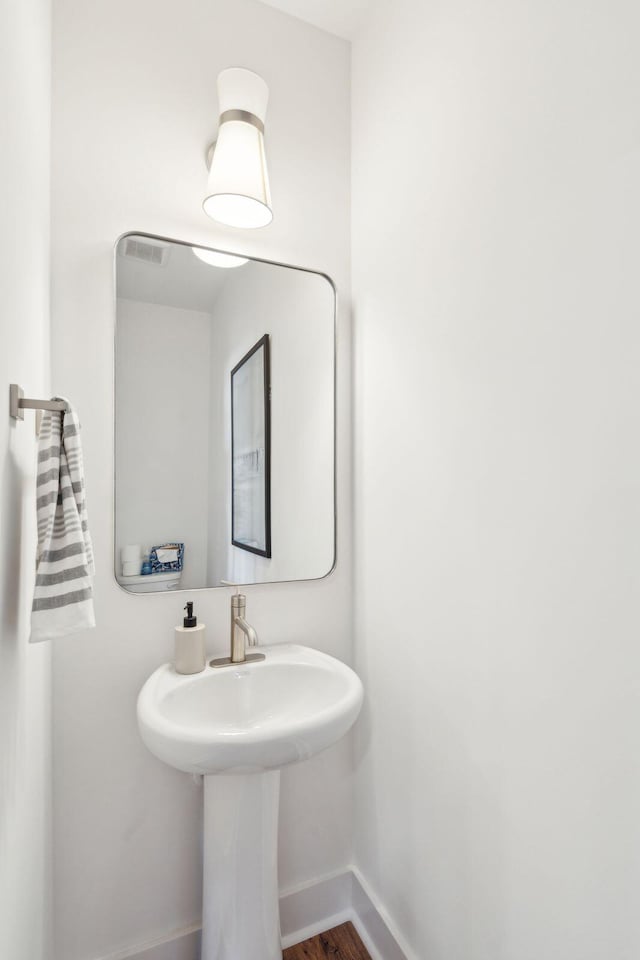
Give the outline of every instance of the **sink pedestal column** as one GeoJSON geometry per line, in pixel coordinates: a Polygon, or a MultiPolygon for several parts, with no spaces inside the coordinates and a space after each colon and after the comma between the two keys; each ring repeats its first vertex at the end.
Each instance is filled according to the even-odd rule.
{"type": "Polygon", "coordinates": [[[277,862],[278,817],[280,770],[274,770],[263,773],[249,774],[213,775],[204,777],[204,831],[202,960],[282,960],[280,932],[277,862]]]}

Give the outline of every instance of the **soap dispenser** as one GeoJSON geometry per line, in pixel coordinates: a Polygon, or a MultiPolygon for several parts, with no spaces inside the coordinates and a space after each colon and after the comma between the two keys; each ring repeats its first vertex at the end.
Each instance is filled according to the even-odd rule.
{"type": "Polygon", "coordinates": [[[193,602],[188,601],[184,609],[188,612],[183,621],[183,626],[175,626],[175,671],[180,674],[193,674],[203,671],[206,665],[205,636],[205,624],[197,624],[197,619],[193,612],[193,602]]]}

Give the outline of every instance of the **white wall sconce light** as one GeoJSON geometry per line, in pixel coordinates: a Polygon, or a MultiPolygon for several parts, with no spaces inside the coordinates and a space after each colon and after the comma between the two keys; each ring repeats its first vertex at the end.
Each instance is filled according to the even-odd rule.
{"type": "Polygon", "coordinates": [[[232,67],[221,71],[217,80],[220,115],[217,141],[209,147],[207,159],[210,164],[206,196],[203,203],[204,212],[217,222],[230,226],[244,228],[256,228],[268,225],[272,219],[271,201],[264,143],[264,122],[268,100],[268,86],[262,78],[248,69],[232,67]]]}

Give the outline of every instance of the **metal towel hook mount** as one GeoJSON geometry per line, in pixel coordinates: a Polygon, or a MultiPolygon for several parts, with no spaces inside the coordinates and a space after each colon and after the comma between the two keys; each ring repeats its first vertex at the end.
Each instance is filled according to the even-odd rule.
{"type": "Polygon", "coordinates": [[[28,409],[54,411],[66,411],[67,407],[66,402],[62,401],[34,399],[24,397],[24,392],[18,384],[10,384],[10,415],[13,419],[20,420],[24,420],[24,409],[28,409]]]}

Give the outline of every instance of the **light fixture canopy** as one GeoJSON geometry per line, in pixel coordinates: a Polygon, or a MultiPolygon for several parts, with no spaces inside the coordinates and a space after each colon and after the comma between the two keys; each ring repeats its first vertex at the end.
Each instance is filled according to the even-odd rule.
{"type": "Polygon", "coordinates": [[[204,248],[196,247],[192,247],[192,251],[196,257],[208,265],[227,269],[242,266],[248,262],[248,258],[241,257],[234,255],[204,248]]]}
{"type": "Polygon", "coordinates": [[[271,201],[264,143],[264,122],[268,100],[268,87],[264,80],[254,72],[245,68],[234,67],[222,70],[217,79],[220,114],[218,136],[213,151],[203,209],[211,218],[226,225],[243,228],[256,228],[268,225],[272,219],[271,201]]]}

